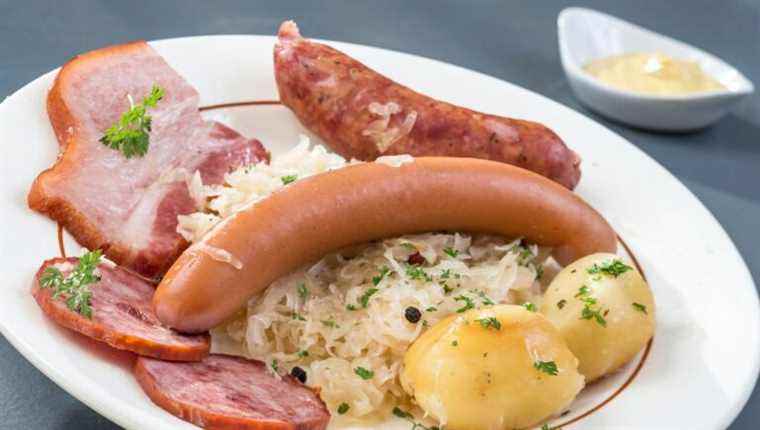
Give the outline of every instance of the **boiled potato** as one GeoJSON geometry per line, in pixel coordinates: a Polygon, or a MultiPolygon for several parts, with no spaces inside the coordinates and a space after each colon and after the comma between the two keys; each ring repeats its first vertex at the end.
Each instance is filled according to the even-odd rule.
{"type": "Polygon", "coordinates": [[[634,357],[646,344],[653,335],[655,326],[655,306],[651,290],[640,274],[630,265],[625,264],[615,254],[599,253],[582,258],[564,268],[553,280],[545,293],[540,311],[557,327],[568,346],[580,361],[579,371],[586,377],[586,381],[590,382],[614,371],[634,357]]]}
{"type": "Polygon", "coordinates": [[[515,305],[498,305],[454,315],[439,322],[415,341],[405,355],[401,381],[403,387],[423,410],[450,430],[493,430],[523,428],[533,425],[564,409],[584,386],[584,378],[577,370],[578,361],[565,344],[556,328],[544,316],[515,305]]]}

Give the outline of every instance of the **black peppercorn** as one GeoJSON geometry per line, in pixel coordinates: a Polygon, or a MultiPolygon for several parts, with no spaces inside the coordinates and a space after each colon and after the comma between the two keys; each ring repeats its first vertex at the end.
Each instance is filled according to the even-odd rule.
{"type": "Polygon", "coordinates": [[[405,317],[408,321],[412,323],[416,323],[420,321],[421,317],[421,311],[417,308],[412,306],[405,308],[405,317]]]}
{"type": "Polygon", "coordinates": [[[306,383],[307,376],[306,372],[300,367],[296,366],[291,369],[291,370],[290,374],[295,378],[302,383],[306,383]]]}

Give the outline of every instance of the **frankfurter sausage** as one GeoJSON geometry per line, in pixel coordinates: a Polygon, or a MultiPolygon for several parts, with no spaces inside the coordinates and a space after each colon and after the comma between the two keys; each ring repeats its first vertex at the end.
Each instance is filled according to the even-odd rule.
{"type": "Polygon", "coordinates": [[[573,190],[580,178],[579,157],[550,129],[539,123],[486,114],[427,97],[393,81],[343,53],[328,46],[302,38],[295,23],[289,20],[281,25],[274,51],[275,76],[282,103],[293,111],[298,119],[336,152],[347,158],[371,161],[381,155],[408,154],[415,156],[447,156],[483,158],[512,164],[534,171],[573,190]]]}
{"type": "Polygon", "coordinates": [[[605,220],[578,196],[548,179],[523,169],[497,162],[465,158],[422,157],[395,167],[380,163],[357,164],[300,180],[226,219],[180,256],[157,287],[153,302],[156,313],[162,322],[183,332],[202,332],[222,322],[244,306],[251,296],[267,287],[270,283],[304,264],[347,246],[398,235],[441,230],[490,233],[511,237],[523,237],[530,242],[553,247],[555,257],[562,265],[594,252],[613,252],[616,248],[616,235],[605,220]]]}

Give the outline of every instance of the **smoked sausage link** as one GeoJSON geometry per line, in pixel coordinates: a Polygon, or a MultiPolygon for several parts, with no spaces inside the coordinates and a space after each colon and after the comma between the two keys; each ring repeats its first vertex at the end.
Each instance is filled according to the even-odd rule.
{"type": "Polygon", "coordinates": [[[530,242],[553,247],[555,258],[563,265],[589,254],[616,251],[616,235],[606,221],[578,196],[560,185],[532,172],[502,163],[468,158],[422,157],[396,167],[377,162],[353,165],[300,180],[230,216],[180,256],[158,286],[153,302],[157,315],[162,322],[183,332],[203,332],[223,322],[246,304],[250,297],[266,288],[270,283],[303,265],[347,246],[399,235],[435,231],[481,232],[524,238],[530,242]]]}
{"type": "MultiPolygon", "coordinates": [[[[332,47],[302,38],[294,21],[286,21],[280,28],[274,51],[275,78],[282,103],[293,111],[297,118],[336,152],[347,158],[371,161],[381,155],[448,156],[488,159],[516,165],[543,175],[573,190],[580,178],[580,158],[552,131],[541,123],[486,114],[431,98],[397,83],[332,47]]],[[[504,100],[507,105],[516,101],[504,100]]]]}

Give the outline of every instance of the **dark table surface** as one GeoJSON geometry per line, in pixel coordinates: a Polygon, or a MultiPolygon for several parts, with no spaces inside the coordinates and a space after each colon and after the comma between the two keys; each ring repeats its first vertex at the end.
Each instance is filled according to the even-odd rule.
{"type": "MultiPolygon", "coordinates": [[[[292,17],[313,37],[353,42],[417,54],[470,68],[518,84],[580,111],[621,134],[673,172],[711,210],[735,242],[756,280],[760,280],[760,94],[754,93],[718,124],[701,132],[688,134],[653,134],[612,123],[582,108],[572,95],[559,62],[556,35],[556,16],[563,7],[581,5],[608,12],[700,47],[727,60],[760,85],[760,2],[749,0],[670,0],[666,2],[600,1],[563,2],[559,1],[363,1],[353,0],[317,2],[240,0],[236,1],[125,1],[111,0],[65,1],[0,0],[0,99],[40,75],[56,67],[75,54],[111,44],[137,39],[153,39],[210,34],[274,34],[280,22],[292,17]]],[[[105,429],[117,427],[57,387],[0,337],[0,429],[45,428],[105,429]]],[[[760,429],[760,391],[757,386],[745,409],[730,429],[760,429]]]]}

